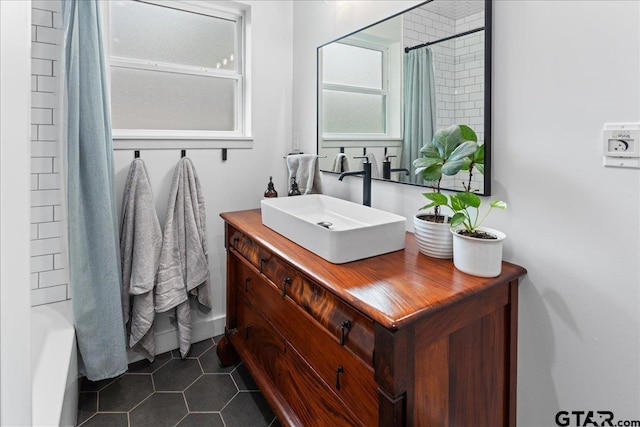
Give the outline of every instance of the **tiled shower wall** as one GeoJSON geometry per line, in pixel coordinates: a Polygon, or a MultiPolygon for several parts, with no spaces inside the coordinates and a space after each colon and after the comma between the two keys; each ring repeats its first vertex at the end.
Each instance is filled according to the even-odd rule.
{"type": "MultiPolygon", "coordinates": [[[[436,106],[438,113],[436,119],[436,130],[455,124],[466,124],[472,127],[478,136],[479,142],[484,142],[484,79],[484,52],[483,45],[485,33],[481,32],[444,42],[432,45],[436,91],[436,106]]],[[[484,26],[484,12],[475,13],[464,18],[454,19],[425,10],[417,8],[404,15],[404,46],[414,46],[484,26]]],[[[462,189],[462,182],[468,179],[468,172],[462,172],[457,176],[444,179],[441,185],[462,189]]],[[[481,183],[483,178],[476,174],[473,181],[481,183]]]]}
{"type": "Polygon", "coordinates": [[[62,34],[61,3],[57,0],[33,0],[32,7],[31,135],[31,305],[35,306],[69,299],[68,272],[63,254],[62,233],[63,227],[61,186],[62,182],[59,166],[59,151],[58,134],[59,116],[58,99],[59,65],[58,56],[61,48],[62,34]]]}

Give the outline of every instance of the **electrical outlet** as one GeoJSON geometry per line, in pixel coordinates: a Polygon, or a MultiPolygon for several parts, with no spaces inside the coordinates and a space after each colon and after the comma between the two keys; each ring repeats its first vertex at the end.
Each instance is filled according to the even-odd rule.
{"type": "Polygon", "coordinates": [[[631,151],[631,152],[635,151],[634,149],[635,141],[632,139],[608,139],[608,152],[612,153],[617,152],[626,152],[631,151]]]}
{"type": "Polygon", "coordinates": [[[614,124],[605,124],[603,131],[603,144],[604,166],[640,168],[640,123],[616,123],[614,124]]]}

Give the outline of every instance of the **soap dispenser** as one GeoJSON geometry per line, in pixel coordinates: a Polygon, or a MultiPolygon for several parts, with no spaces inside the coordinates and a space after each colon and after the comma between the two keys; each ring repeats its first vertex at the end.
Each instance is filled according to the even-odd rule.
{"type": "Polygon", "coordinates": [[[265,199],[266,198],[269,198],[278,197],[278,194],[274,187],[274,185],[272,181],[272,177],[270,175],[270,178],[267,189],[264,194],[265,199]]]}
{"type": "Polygon", "coordinates": [[[288,196],[294,196],[301,195],[301,193],[298,187],[298,185],[295,177],[292,177],[291,188],[288,194],[288,196]]]}

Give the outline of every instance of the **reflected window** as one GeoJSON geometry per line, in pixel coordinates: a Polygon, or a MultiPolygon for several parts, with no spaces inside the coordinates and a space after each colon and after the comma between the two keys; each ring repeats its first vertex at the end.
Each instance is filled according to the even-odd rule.
{"type": "Polygon", "coordinates": [[[362,134],[385,134],[387,130],[387,112],[388,92],[385,68],[387,54],[386,49],[367,46],[361,46],[342,43],[333,43],[322,48],[322,65],[321,69],[322,95],[322,110],[323,130],[325,135],[362,134]]]}

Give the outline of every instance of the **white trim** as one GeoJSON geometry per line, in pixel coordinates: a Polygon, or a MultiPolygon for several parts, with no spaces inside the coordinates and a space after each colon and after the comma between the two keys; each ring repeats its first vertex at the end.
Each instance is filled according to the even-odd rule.
{"type": "Polygon", "coordinates": [[[213,139],[204,139],[200,140],[192,139],[173,139],[165,140],[154,138],[145,139],[141,138],[135,139],[114,139],[113,144],[113,150],[133,150],[156,149],[243,149],[253,149],[253,140],[250,138],[228,138],[212,140],[213,139]]]}
{"type": "Polygon", "coordinates": [[[355,147],[360,148],[367,147],[371,148],[376,147],[402,147],[402,139],[384,138],[363,138],[359,139],[355,138],[333,138],[331,139],[324,139],[322,142],[322,148],[353,148],[355,147]]]}
{"type": "Polygon", "coordinates": [[[32,404],[31,368],[30,263],[30,144],[31,40],[31,1],[0,1],[0,125],[0,317],[0,426],[32,426],[31,408],[32,404]]]}

